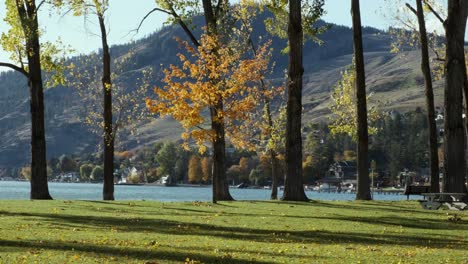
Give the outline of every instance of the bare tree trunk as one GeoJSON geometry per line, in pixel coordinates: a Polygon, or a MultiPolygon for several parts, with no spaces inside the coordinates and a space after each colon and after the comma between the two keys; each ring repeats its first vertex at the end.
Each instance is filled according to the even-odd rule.
{"type": "Polygon", "coordinates": [[[38,27],[37,9],[34,0],[32,1],[16,1],[18,11],[23,31],[26,37],[26,46],[29,72],[28,77],[28,83],[30,91],[31,130],[31,188],[30,199],[53,199],[49,194],[47,176],[46,149],[44,113],[44,103],[43,82],[41,73],[40,50],[38,27]]]}
{"type": "Polygon", "coordinates": [[[301,132],[302,98],[302,78],[304,70],[302,62],[303,58],[302,52],[303,44],[302,16],[301,13],[301,0],[289,0],[289,15],[288,36],[290,49],[289,58],[289,76],[288,91],[287,114],[286,141],[286,154],[287,172],[282,200],[297,201],[308,201],[303,185],[302,168],[302,136],[301,132]]]}
{"type": "MultiPolygon", "coordinates": [[[[211,125],[216,137],[213,140],[213,173],[212,178],[213,196],[212,198],[214,203],[225,200],[234,200],[230,194],[229,187],[226,175],[225,160],[225,134],[224,119],[219,117],[218,113],[222,111],[224,106],[223,103],[222,98],[219,98],[217,104],[210,108],[211,120],[211,125]]],[[[203,4],[205,19],[209,34],[217,35],[217,19],[215,14],[219,14],[220,11],[218,7],[215,13],[211,0],[203,0],[203,4]]],[[[215,82],[220,80],[211,80],[215,82]]]]}
{"type": "Polygon", "coordinates": [[[113,129],[112,106],[112,91],[110,57],[109,47],[107,41],[107,34],[104,19],[102,14],[98,13],[99,25],[100,25],[103,54],[102,60],[103,66],[103,71],[102,82],[104,97],[104,132],[103,139],[104,147],[104,171],[103,194],[103,200],[114,200],[114,149],[114,136],[113,129]]]}
{"type": "Polygon", "coordinates": [[[365,74],[363,50],[362,39],[362,32],[359,0],[352,0],[352,6],[351,11],[353,23],[353,30],[354,52],[355,60],[356,80],[355,87],[356,91],[357,123],[357,134],[358,138],[357,155],[357,162],[358,172],[357,187],[356,200],[371,200],[369,173],[368,162],[368,135],[367,112],[365,74]]]}
{"type": "Polygon", "coordinates": [[[437,131],[435,117],[434,97],[433,90],[431,71],[430,67],[428,43],[422,0],[416,0],[417,8],[417,14],[419,26],[421,49],[421,59],[422,57],[421,66],[422,72],[424,76],[425,82],[426,105],[427,109],[427,117],[429,128],[429,139],[430,157],[431,175],[430,179],[431,187],[431,192],[435,193],[440,191],[439,180],[439,169],[438,148],[437,131]]]}
{"type": "Polygon", "coordinates": [[[464,127],[464,123],[462,118],[463,108],[463,91],[466,80],[466,67],[464,53],[464,42],[467,14],[467,4],[465,0],[448,0],[448,16],[445,24],[446,38],[447,42],[446,49],[446,53],[445,72],[446,76],[445,83],[445,96],[444,100],[445,108],[444,141],[444,167],[443,192],[467,192],[465,184],[466,163],[465,154],[465,145],[466,141],[464,127]]]}

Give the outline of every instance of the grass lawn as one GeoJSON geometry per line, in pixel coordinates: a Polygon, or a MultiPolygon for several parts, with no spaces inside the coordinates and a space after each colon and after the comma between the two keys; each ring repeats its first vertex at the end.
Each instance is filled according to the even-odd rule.
{"type": "Polygon", "coordinates": [[[0,201],[0,263],[203,263],[464,263],[468,263],[468,211],[457,212],[458,221],[449,221],[454,211],[424,211],[415,201],[385,202],[346,202],[314,201],[307,203],[295,203],[260,201],[244,202],[223,202],[216,205],[198,202],[168,203],[141,201],[137,202],[59,201],[0,201]]]}

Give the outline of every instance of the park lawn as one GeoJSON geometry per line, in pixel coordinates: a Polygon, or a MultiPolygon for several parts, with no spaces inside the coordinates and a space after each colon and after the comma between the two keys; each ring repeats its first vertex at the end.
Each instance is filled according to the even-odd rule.
{"type": "Polygon", "coordinates": [[[461,220],[454,222],[448,220],[454,212],[445,210],[432,211],[422,210],[416,201],[387,202],[383,201],[359,202],[312,201],[307,203],[277,202],[264,201],[207,203],[195,202],[168,203],[144,201],[121,201],[113,202],[91,201],[57,201],[0,201],[0,263],[203,263],[430,263],[468,263],[468,211],[455,212],[461,220]]]}

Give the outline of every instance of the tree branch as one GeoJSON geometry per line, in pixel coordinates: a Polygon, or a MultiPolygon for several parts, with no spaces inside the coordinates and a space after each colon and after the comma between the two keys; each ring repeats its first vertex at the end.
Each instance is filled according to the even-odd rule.
{"type": "Polygon", "coordinates": [[[132,31],[136,31],[134,32],[138,33],[142,25],[147,18],[153,13],[157,11],[165,13],[172,16],[172,15],[169,11],[159,8],[154,8],[146,14],[140,22],[137,28],[132,31]]]}
{"type": "Polygon", "coordinates": [[[408,9],[410,9],[410,11],[412,11],[417,17],[417,11],[408,3],[405,4],[408,9]]]}
{"type": "Polygon", "coordinates": [[[27,71],[22,68],[10,63],[8,63],[0,62],[0,67],[6,67],[14,70],[22,74],[27,78],[29,78],[29,75],[27,71]]]}
{"type": "Polygon", "coordinates": [[[40,8],[46,1],[44,0],[42,0],[39,4],[36,9],[36,14],[38,12],[40,8]]]}
{"type": "Polygon", "coordinates": [[[197,47],[201,46],[197,39],[196,38],[186,24],[182,19],[177,13],[174,9],[172,5],[170,7],[172,15],[177,21],[184,31],[188,36],[191,40],[193,44],[197,47]]]}
{"type": "Polygon", "coordinates": [[[162,12],[171,16],[175,18],[177,22],[188,36],[193,44],[197,47],[201,46],[200,45],[200,44],[192,32],[188,27],[187,25],[177,13],[174,9],[172,5],[170,7],[170,11],[159,8],[155,8],[146,14],[141,21],[139,25],[134,31],[138,32],[140,29],[145,20],[153,13],[157,11],[162,12]]]}
{"type": "Polygon", "coordinates": [[[436,17],[444,26],[446,21],[446,20],[443,19],[438,13],[427,1],[428,0],[424,0],[424,3],[429,9],[436,17]]]}

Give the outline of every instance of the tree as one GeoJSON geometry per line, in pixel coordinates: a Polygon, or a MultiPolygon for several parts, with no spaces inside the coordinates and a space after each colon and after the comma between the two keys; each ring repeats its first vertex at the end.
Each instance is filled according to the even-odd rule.
{"type": "MultiPolygon", "coordinates": [[[[317,27],[315,24],[321,17],[324,13],[324,0],[318,0],[308,1],[303,1],[295,2],[296,14],[299,18],[294,25],[297,26],[294,30],[296,30],[296,40],[305,36],[309,37],[318,44],[322,44],[322,41],[317,36],[328,30],[329,25],[317,27]]],[[[266,0],[264,2],[269,10],[275,15],[265,20],[265,25],[268,32],[281,38],[288,38],[289,44],[282,52],[290,52],[290,62],[292,58],[291,41],[291,26],[292,6],[292,1],[277,0],[266,0]],[[288,31],[284,30],[288,27],[288,31]]],[[[267,126],[267,131],[270,136],[267,149],[270,154],[272,170],[272,188],[271,199],[277,199],[277,189],[280,166],[278,159],[278,153],[277,148],[272,148],[275,144],[274,136],[274,124],[272,120],[270,98],[264,96],[267,126]]],[[[290,122],[295,123],[301,123],[301,118],[300,114],[302,107],[302,103],[301,99],[302,93],[302,84],[298,84],[295,92],[300,94],[298,103],[298,98],[291,94],[291,89],[288,89],[287,122],[288,122],[286,131],[290,131],[290,122]],[[293,97],[297,108],[293,112],[289,103],[293,97]]],[[[287,161],[287,175],[291,175],[286,177],[293,177],[302,178],[302,175],[293,176],[289,173],[289,166],[295,167],[296,170],[302,168],[301,159],[296,159],[295,164],[290,165],[287,161]]],[[[290,136],[286,138],[296,146],[298,134],[294,135],[297,139],[292,138],[293,134],[285,133],[290,136]]],[[[292,179],[286,182],[290,185],[298,185],[295,187],[291,189],[300,189],[299,182],[292,179]]],[[[299,193],[297,197],[291,197],[289,198],[304,200],[306,196],[299,193]]],[[[302,49],[301,51],[301,69],[297,69],[298,73],[301,71],[300,77],[302,82],[302,49]]],[[[296,150],[286,147],[290,154],[296,150]]],[[[290,77],[289,79],[289,86],[294,86],[290,77]]],[[[288,191],[283,194],[283,198],[286,198],[284,194],[288,194],[295,191],[288,191]]],[[[290,146],[289,144],[285,142],[286,146],[290,146]]],[[[296,42],[294,45],[300,44],[296,42]]],[[[302,149],[302,141],[300,146],[302,149]]],[[[297,156],[290,160],[299,157],[297,156]]],[[[301,45],[303,43],[301,38],[301,45]]]]}
{"type": "Polygon", "coordinates": [[[286,138],[286,157],[287,171],[282,200],[299,201],[308,201],[303,185],[302,168],[302,137],[301,130],[302,102],[302,76],[304,71],[302,61],[303,57],[302,53],[303,41],[302,21],[301,10],[301,0],[289,0],[289,18],[288,29],[289,51],[288,90],[287,113],[286,138]]]}
{"type": "Polygon", "coordinates": [[[59,8],[66,6],[72,10],[74,16],[86,16],[92,13],[97,18],[100,30],[100,36],[102,44],[102,56],[101,60],[102,66],[102,76],[101,81],[103,96],[103,138],[104,162],[103,200],[114,200],[114,148],[115,134],[113,121],[112,104],[112,99],[113,87],[111,75],[111,58],[110,51],[107,39],[107,34],[108,34],[105,21],[105,17],[109,2],[108,0],[70,0],[66,1],[60,0],[54,0],[53,3],[59,8]]]}
{"type": "MultiPolygon", "coordinates": [[[[318,36],[327,31],[330,27],[330,25],[324,25],[320,23],[317,23],[325,13],[324,8],[325,0],[303,0],[300,7],[301,11],[301,20],[304,40],[311,39],[316,43],[320,45],[324,43],[318,36]]],[[[264,0],[263,2],[269,10],[273,13],[273,17],[268,17],[265,21],[266,30],[271,34],[284,39],[288,39],[288,32],[287,30],[289,22],[289,10],[288,1],[280,0],[264,0]]],[[[285,53],[289,51],[289,47],[287,47],[282,51],[285,53]]]]}
{"type": "Polygon", "coordinates": [[[196,155],[192,155],[192,157],[190,158],[188,170],[188,179],[190,183],[199,183],[202,179],[202,173],[203,175],[202,167],[200,162],[200,158],[196,155]]]}
{"type": "Polygon", "coordinates": [[[62,173],[72,172],[77,170],[78,169],[78,165],[75,160],[68,156],[64,155],[63,155],[59,158],[59,162],[60,170],[62,173]]]}
{"type": "Polygon", "coordinates": [[[202,179],[204,183],[208,183],[212,177],[212,160],[208,157],[203,157],[201,161],[202,175],[202,179]]]}
{"type": "MultiPolygon", "coordinates": [[[[252,17],[252,14],[248,14],[248,7],[252,7],[251,1],[242,1],[239,5],[230,6],[228,0],[221,0],[215,5],[209,0],[202,1],[206,27],[206,33],[210,38],[217,39],[224,44],[233,47],[242,48],[239,50],[233,50],[233,53],[240,54],[245,52],[244,46],[250,38],[250,27],[246,23],[248,19],[252,17]],[[241,25],[236,24],[236,21],[241,21],[241,25]],[[237,39],[237,43],[231,41],[237,39]]],[[[226,180],[225,148],[226,135],[227,131],[224,122],[229,123],[230,119],[218,114],[224,112],[225,102],[216,99],[217,103],[209,107],[211,121],[211,129],[217,140],[212,142],[213,146],[213,202],[216,202],[217,198],[224,200],[231,200],[231,198],[226,180]]],[[[197,14],[198,6],[199,1],[159,0],[155,2],[159,5],[152,10],[143,18],[142,22],[152,13],[158,11],[168,14],[170,17],[169,21],[173,23],[178,23],[187,35],[194,46],[199,49],[202,43],[195,36],[187,25],[186,20],[197,14]]],[[[223,80],[219,78],[213,78],[209,81],[216,83],[222,83],[223,80]]],[[[215,54],[220,54],[216,44],[211,51],[215,54]]],[[[245,148],[246,141],[240,142],[243,146],[236,144],[238,147],[245,148]]],[[[253,49],[254,57],[258,58],[256,49],[253,49]]],[[[239,140],[234,137],[230,137],[231,141],[239,140]]],[[[251,47],[254,47],[250,40],[251,47]]]]}
{"type": "Polygon", "coordinates": [[[52,199],[49,193],[47,179],[46,144],[45,135],[44,112],[44,87],[43,83],[42,70],[55,73],[51,78],[50,86],[63,82],[63,77],[61,63],[62,61],[55,58],[56,54],[62,51],[54,45],[48,42],[40,44],[40,34],[38,18],[38,10],[40,6],[36,6],[36,0],[6,0],[6,14],[5,21],[10,27],[8,34],[2,34],[0,43],[4,50],[11,53],[10,59],[20,66],[10,63],[0,62],[0,67],[7,67],[20,73],[28,79],[28,83],[30,95],[31,129],[31,186],[30,199],[52,199]]]}
{"type": "Polygon", "coordinates": [[[83,180],[88,180],[92,177],[91,176],[93,169],[94,169],[92,164],[84,164],[80,166],[80,178],[83,180]]]}
{"type": "Polygon", "coordinates": [[[355,151],[351,150],[345,150],[343,153],[344,160],[347,161],[356,161],[357,158],[356,153],[355,151]]]}
{"type": "MultiPolygon", "coordinates": [[[[354,58],[352,65],[341,74],[341,78],[335,86],[332,95],[333,104],[329,107],[332,113],[331,122],[329,126],[332,134],[347,134],[355,141],[357,141],[357,132],[358,128],[357,121],[357,109],[355,91],[356,76],[354,64],[355,64],[354,58]]],[[[368,109],[368,121],[370,125],[368,127],[368,133],[372,135],[376,134],[378,130],[375,126],[376,122],[381,118],[379,109],[376,103],[368,109]]],[[[366,95],[366,100],[370,100],[373,94],[366,95]]]]}
{"type": "Polygon", "coordinates": [[[436,122],[435,117],[434,96],[432,82],[432,77],[429,56],[429,47],[426,29],[426,25],[422,0],[416,0],[417,9],[415,11],[408,3],[407,5],[416,15],[418,19],[419,31],[419,36],[421,47],[421,69],[424,77],[425,83],[426,106],[427,110],[427,118],[429,126],[429,146],[430,150],[431,184],[431,192],[440,192],[439,181],[439,173],[438,146],[436,122]]]}
{"type": "Polygon", "coordinates": [[[177,159],[177,148],[174,142],[166,142],[162,147],[157,154],[155,159],[159,163],[160,167],[159,166],[160,171],[159,172],[164,175],[168,175],[169,177],[167,183],[169,185],[174,185],[176,184],[175,173],[175,167],[177,159]]]}
{"type": "Polygon", "coordinates": [[[358,143],[357,152],[357,162],[358,178],[356,198],[358,200],[371,200],[370,183],[368,165],[368,138],[367,103],[364,62],[362,38],[362,28],[361,24],[359,0],[351,0],[351,12],[353,23],[353,36],[356,80],[355,84],[356,94],[357,130],[357,139],[358,143]]]}
{"type": "Polygon", "coordinates": [[[445,116],[444,133],[444,167],[443,192],[466,193],[467,191],[465,184],[466,162],[465,156],[466,140],[463,119],[462,120],[463,108],[463,90],[465,86],[468,86],[466,70],[464,45],[465,43],[465,34],[468,12],[468,2],[459,0],[448,0],[448,17],[444,24],[447,42],[446,49],[445,71],[446,75],[444,93],[445,116]]]}
{"type": "Polygon", "coordinates": [[[95,166],[92,171],[90,177],[93,181],[99,181],[103,180],[104,175],[104,171],[102,167],[100,166],[95,166]]]}
{"type": "Polygon", "coordinates": [[[29,166],[25,166],[20,169],[20,174],[21,178],[27,180],[31,180],[31,167],[29,166]]]}
{"type": "Polygon", "coordinates": [[[214,183],[214,194],[215,200],[231,200],[225,176],[225,136],[229,137],[230,141],[240,148],[246,147],[249,143],[244,137],[239,135],[242,131],[239,128],[238,124],[249,117],[248,113],[256,107],[255,101],[250,91],[257,89],[255,85],[267,69],[268,61],[268,49],[266,44],[261,48],[254,59],[242,59],[243,52],[233,48],[233,46],[225,44],[216,37],[206,33],[201,38],[199,47],[194,49],[184,42],[186,48],[193,60],[189,60],[186,56],[179,54],[182,67],[172,65],[169,69],[164,71],[165,76],[163,80],[165,87],[154,89],[158,96],[158,100],[147,100],[147,105],[151,111],[163,115],[171,115],[182,124],[186,130],[182,136],[185,140],[193,139],[198,144],[201,154],[207,149],[206,143],[213,143],[214,183]],[[210,108],[210,119],[208,125],[203,115],[203,111],[210,108]]]}
{"type": "Polygon", "coordinates": [[[314,165],[313,158],[312,156],[308,155],[302,163],[303,172],[304,182],[307,183],[312,183],[315,179],[315,169],[314,165]]]}
{"type": "Polygon", "coordinates": [[[233,185],[239,182],[240,180],[241,170],[239,165],[231,165],[233,166],[229,167],[226,173],[228,178],[227,179],[232,181],[232,183],[233,185]]]}

